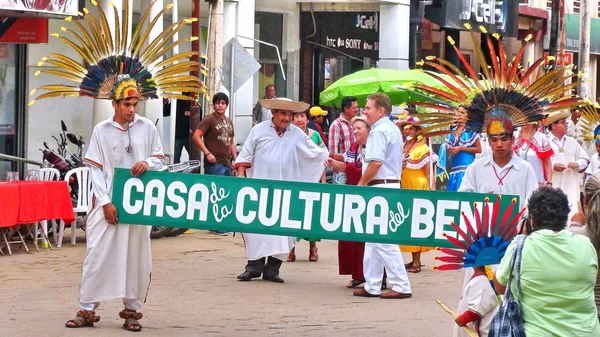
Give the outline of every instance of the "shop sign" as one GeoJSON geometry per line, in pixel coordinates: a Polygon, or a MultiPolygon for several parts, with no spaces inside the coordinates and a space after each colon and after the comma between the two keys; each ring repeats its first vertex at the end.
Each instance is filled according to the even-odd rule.
{"type": "MultiPolygon", "coordinates": [[[[80,0],[4,0],[0,2],[0,15],[4,15],[12,17],[48,17],[63,18],[67,16],[78,16],[78,12],[80,11],[80,0]]],[[[82,0],[82,4],[86,1],[82,0]]]]}
{"type": "Polygon", "coordinates": [[[309,36],[307,40],[326,46],[328,48],[356,57],[369,57],[377,60],[379,53],[379,13],[373,12],[314,12],[314,14],[306,13],[301,13],[301,36],[309,36]]]}
{"type": "MultiPolygon", "coordinates": [[[[580,16],[572,14],[565,14],[565,50],[572,52],[578,52],[580,43],[579,40],[580,16]]],[[[591,27],[590,31],[591,33],[589,41],[590,47],[590,53],[593,54],[600,55],[600,19],[596,18],[591,18],[591,27]]]]}
{"type": "Polygon", "coordinates": [[[0,17],[0,43],[20,43],[18,44],[44,43],[48,43],[48,19],[42,18],[32,18],[0,17]]]}
{"type": "MultiPolygon", "coordinates": [[[[133,177],[128,169],[115,169],[112,200],[116,208],[120,223],[202,229],[214,229],[239,232],[351,241],[376,242],[435,247],[453,247],[445,236],[459,237],[451,222],[456,223],[466,231],[467,226],[461,214],[465,214],[470,223],[475,224],[475,216],[485,216],[481,211],[486,196],[495,201],[497,196],[473,193],[411,190],[293,182],[205,175],[149,171],[138,177],[133,177]]],[[[514,197],[506,196],[500,199],[498,215],[503,217],[514,197]]],[[[519,211],[513,208],[513,216],[519,211]]]]}
{"type": "Polygon", "coordinates": [[[465,24],[469,24],[477,29],[482,25],[489,33],[498,33],[507,36],[516,37],[518,33],[518,10],[519,2],[516,0],[456,0],[454,1],[443,1],[440,6],[430,6],[426,7],[426,18],[441,26],[443,28],[450,28],[454,29],[465,30],[465,24]]]}
{"type": "MultiPolygon", "coordinates": [[[[573,63],[573,53],[567,52],[565,52],[562,56],[557,59],[555,63],[558,65],[569,65],[573,63]]],[[[547,58],[550,56],[548,52],[545,52],[544,55],[545,59],[544,64],[549,66],[550,62],[547,58]]]]}

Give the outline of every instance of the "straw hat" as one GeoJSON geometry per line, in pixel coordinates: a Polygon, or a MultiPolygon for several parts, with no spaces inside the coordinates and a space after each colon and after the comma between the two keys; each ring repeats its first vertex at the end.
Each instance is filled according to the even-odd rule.
{"type": "Polygon", "coordinates": [[[395,123],[401,130],[407,128],[414,127],[417,131],[422,129],[424,127],[420,124],[417,124],[420,122],[419,118],[414,116],[408,115],[407,117],[398,119],[395,123]]]}
{"type": "Polygon", "coordinates": [[[553,114],[550,114],[544,121],[544,125],[547,126],[551,125],[553,123],[563,119],[569,118],[571,114],[570,111],[560,111],[553,114]]]}
{"type": "Polygon", "coordinates": [[[311,106],[304,102],[292,101],[291,99],[283,98],[278,98],[276,99],[263,99],[259,101],[260,105],[266,109],[275,110],[281,110],[295,112],[303,112],[307,110],[311,106]]]}

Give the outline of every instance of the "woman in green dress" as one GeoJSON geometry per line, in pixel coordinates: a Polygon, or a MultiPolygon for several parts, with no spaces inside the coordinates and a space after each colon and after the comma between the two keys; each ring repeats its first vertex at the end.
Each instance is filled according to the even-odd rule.
{"type": "MultiPolygon", "coordinates": [[[[301,113],[294,113],[292,117],[293,119],[293,124],[302,130],[318,145],[326,149],[326,145],[321,137],[318,132],[308,128],[307,126],[309,118],[309,110],[301,113]]],[[[321,240],[320,239],[310,238],[297,238],[297,242],[303,239],[309,242],[309,261],[314,262],[318,261],[318,250],[316,242],[321,240]]],[[[296,260],[295,249],[294,247],[290,253],[288,257],[288,262],[293,262],[296,260]]],[[[321,183],[325,183],[326,179],[325,172],[324,172],[320,180],[321,183]]]]}

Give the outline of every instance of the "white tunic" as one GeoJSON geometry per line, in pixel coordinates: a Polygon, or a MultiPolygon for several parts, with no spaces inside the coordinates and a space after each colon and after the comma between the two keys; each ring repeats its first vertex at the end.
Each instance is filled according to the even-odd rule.
{"type": "Polygon", "coordinates": [[[583,174],[579,172],[585,170],[589,164],[589,157],[585,151],[575,139],[566,135],[560,139],[551,133],[547,135],[550,139],[554,154],[552,157],[552,165],[559,163],[568,166],[569,163],[574,162],[578,163],[578,169],[572,169],[568,168],[561,172],[553,171],[553,187],[561,189],[567,196],[571,207],[571,211],[569,215],[569,219],[577,211],[580,198],[580,186],[583,180],[583,174]]]}
{"type": "Polygon", "coordinates": [[[530,164],[517,156],[513,154],[509,163],[501,168],[493,161],[493,153],[477,160],[467,168],[465,175],[458,190],[460,192],[472,192],[511,195],[519,195],[520,209],[526,207],[528,199],[533,192],[538,188],[538,182],[535,172],[530,164]]]}
{"type": "Polygon", "coordinates": [[[519,137],[513,145],[513,149],[518,156],[531,164],[534,169],[539,184],[543,186],[546,182],[545,174],[543,164],[543,160],[551,157],[552,153],[552,149],[549,138],[543,132],[535,132],[528,141],[519,137]]]}
{"type": "MultiPolygon", "coordinates": [[[[462,297],[456,314],[461,315],[468,310],[476,313],[482,318],[478,321],[468,323],[467,326],[479,333],[479,337],[487,337],[490,329],[491,322],[499,307],[499,302],[490,282],[485,275],[479,275],[472,278],[464,288],[462,297]]],[[[467,337],[469,336],[463,328],[455,324],[454,329],[453,337],[467,337]]]]}
{"type": "MultiPolygon", "coordinates": [[[[282,136],[278,134],[271,120],[267,120],[256,125],[250,132],[236,161],[236,167],[242,166],[253,169],[246,171],[248,177],[273,180],[282,180],[298,182],[318,182],[322,175],[325,168],[324,162],[329,155],[328,151],[318,146],[301,129],[291,124],[282,136]]],[[[291,237],[254,234],[243,234],[248,260],[256,260],[263,257],[272,256],[281,260],[286,260],[289,253],[295,244],[295,238],[291,237]]]]}
{"type": "Polygon", "coordinates": [[[92,171],[92,191],[94,195],[93,207],[89,213],[86,230],[87,251],[82,270],[79,303],[95,303],[118,298],[137,299],[144,302],[149,287],[151,270],[150,226],[132,225],[123,224],[111,225],[106,222],[102,206],[110,202],[112,195],[113,172],[115,168],[131,168],[136,162],[145,160],[149,165],[148,169],[159,169],[162,165],[159,158],[164,158],[162,146],[157,129],[150,120],[136,115],[130,126],[129,133],[111,118],[101,122],[95,127],[84,160],[92,171]],[[125,149],[131,146],[131,154],[125,149]]]}
{"type": "Polygon", "coordinates": [[[590,163],[585,172],[586,174],[590,175],[594,175],[598,173],[600,173],[600,159],[598,153],[596,153],[591,156],[590,163]]]}

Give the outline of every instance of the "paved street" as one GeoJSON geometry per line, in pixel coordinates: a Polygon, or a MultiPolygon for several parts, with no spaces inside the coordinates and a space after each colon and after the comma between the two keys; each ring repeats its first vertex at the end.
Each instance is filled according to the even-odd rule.
{"type": "MultiPolygon", "coordinates": [[[[143,336],[356,336],[452,336],[453,319],[434,302],[438,298],[455,308],[459,300],[463,272],[438,272],[431,270],[436,252],[426,253],[424,260],[426,267],[420,274],[410,274],[414,298],[402,300],[382,300],[378,298],[360,298],[352,296],[352,291],[344,286],[350,276],[339,276],[337,262],[337,241],[324,241],[319,244],[320,259],[317,263],[308,262],[308,243],[303,241],[297,249],[298,262],[282,264],[281,276],[285,279],[284,285],[261,281],[237,282],[236,276],[243,271],[245,260],[241,235],[222,237],[208,234],[205,230],[177,237],[153,240],[153,272],[149,295],[143,310],[143,336]]],[[[66,329],[63,324],[76,313],[81,263],[86,249],[81,231],[77,246],[70,247],[68,233],[63,248],[52,251],[46,250],[29,254],[19,250],[12,256],[0,256],[0,336],[38,337],[71,336],[133,336],[121,328],[123,321],[117,316],[123,305],[117,301],[103,303],[97,312],[102,318],[95,328],[66,329]]]]}

